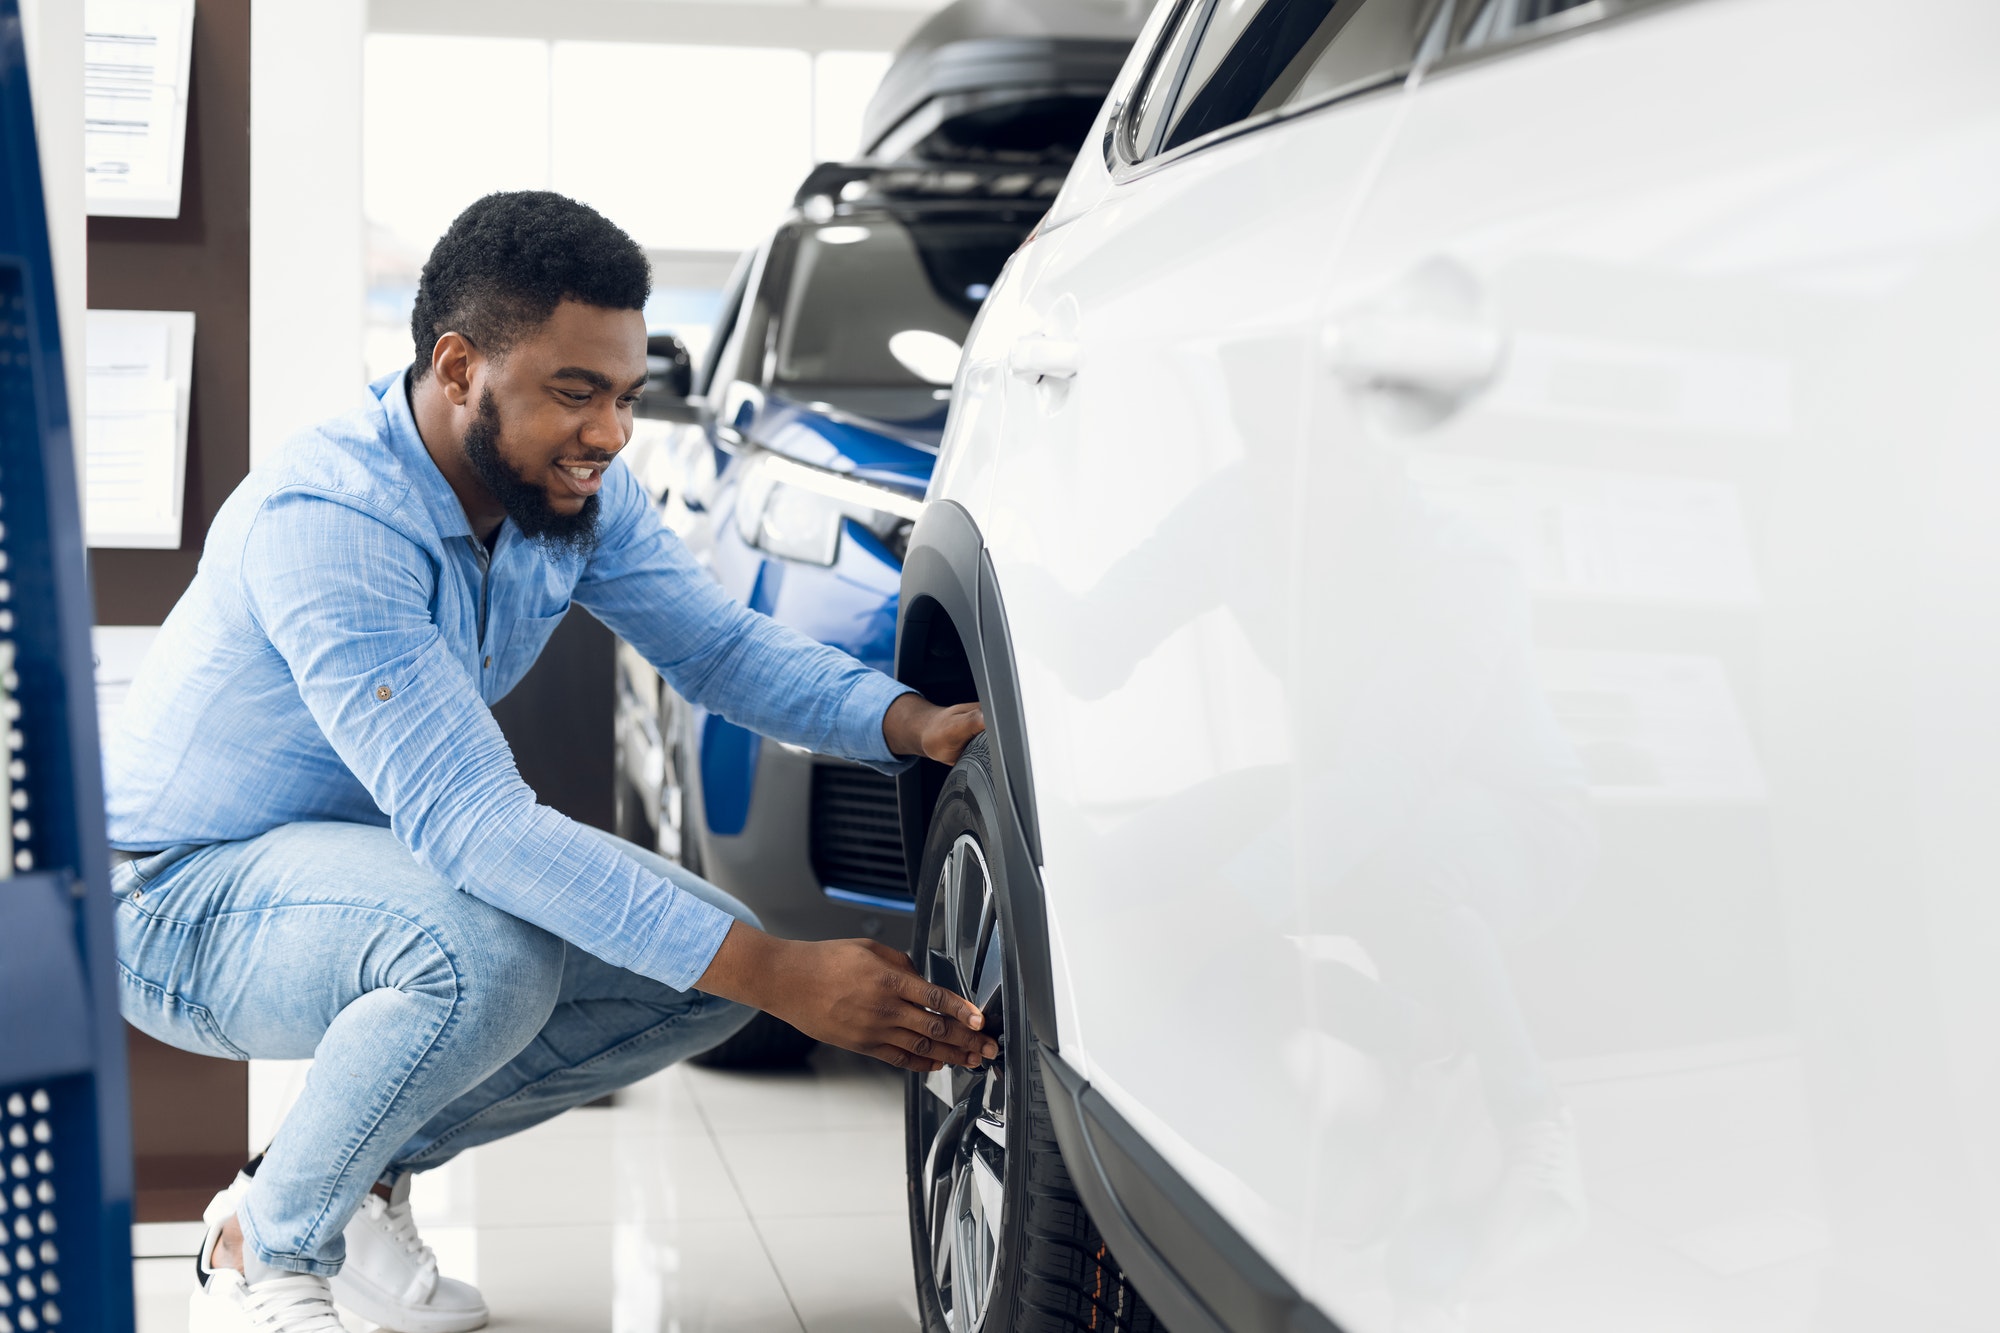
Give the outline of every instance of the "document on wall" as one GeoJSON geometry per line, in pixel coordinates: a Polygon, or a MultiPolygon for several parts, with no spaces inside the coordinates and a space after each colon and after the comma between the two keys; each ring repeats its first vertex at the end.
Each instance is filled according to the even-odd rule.
{"type": "Polygon", "coordinates": [[[191,312],[91,310],[87,314],[86,339],[85,528],[89,546],[174,549],[180,546],[195,314],[191,312]]]}
{"type": "Polygon", "coordinates": [[[108,737],[119,723],[127,696],[138,672],[160,631],[158,626],[95,626],[92,630],[92,647],[100,739],[108,737]]]}
{"type": "Polygon", "coordinates": [[[179,216],[186,128],[194,0],[86,0],[84,52],[84,139],[87,212],[91,215],[172,218],[179,216]]]}

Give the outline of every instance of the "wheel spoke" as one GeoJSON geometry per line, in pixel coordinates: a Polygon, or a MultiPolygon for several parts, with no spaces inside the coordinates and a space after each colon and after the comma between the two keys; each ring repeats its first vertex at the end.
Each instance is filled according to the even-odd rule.
{"type": "Polygon", "coordinates": [[[956,965],[961,936],[962,894],[964,859],[964,840],[959,840],[946,857],[938,893],[944,909],[944,936],[939,944],[956,965]]]}
{"type": "Polygon", "coordinates": [[[997,901],[989,878],[983,886],[982,901],[972,951],[971,974],[967,979],[974,988],[988,994],[983,996],[969,997],[982,1004],[998,986],[998,920],[997,901]]]}
{"type": "Polygon", "coordinates": [[[971,1159],[970,1176],[983,1213],[982,1220],[988,1235],[997,1235],[1003,1211],[1003,1184],[994,1164],[988,1163],[986,1150],[977,1144],[971,1159]]]}

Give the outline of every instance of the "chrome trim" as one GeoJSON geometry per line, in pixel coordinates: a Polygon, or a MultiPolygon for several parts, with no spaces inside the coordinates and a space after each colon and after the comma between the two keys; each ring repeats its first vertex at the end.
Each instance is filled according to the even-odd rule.
{"type": "Polygon", "coordinates": [[[1424,81],[1519,51],[1562,40],[1581,32],[1597,30],[1609,24],[1621,24],[1641,12],[1693,3],[1698,0],[1591,0],[1587,3],[1512,30],[1498,40],[1469,48],[1457,44],[1459,33],[1441,58],[1421,70],[1424,81]]]}

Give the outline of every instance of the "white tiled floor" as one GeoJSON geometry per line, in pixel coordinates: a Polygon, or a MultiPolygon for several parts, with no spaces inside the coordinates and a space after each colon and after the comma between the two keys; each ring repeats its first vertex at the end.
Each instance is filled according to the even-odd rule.
{"type": "MultiPolygon", "coordinates": [[[[917,1326],[903,1188],[902,1085],[894,1071],[862,1058],[822,1048],[808,1071],[789,1074],[732,1074],[683,1066],[622,1092],[613,1108],[582,1108],[512,1139],[476,1149],[417,1183],[417,1217],[447,1273],[479,1284],[494,1312],[493,1329],[562,1333],[899,1333],[917,1326]]],[[[174,1256],[138,1261],[139,1333],[183,1333],[191,1262],[174,1256]]]]}

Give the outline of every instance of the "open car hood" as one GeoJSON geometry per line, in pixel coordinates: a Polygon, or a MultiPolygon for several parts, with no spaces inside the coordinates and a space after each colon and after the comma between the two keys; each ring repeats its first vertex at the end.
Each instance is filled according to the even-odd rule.
{"type": "Polygon", "coordinates": [[[921,158],[930,161],[1065,162],[1072,158],[1118,74],[1151,7],[1137,0],[957,0],[921,27],[898,54],[866,111],[863,129],[864,153],[883,160],[921,158]]]}

